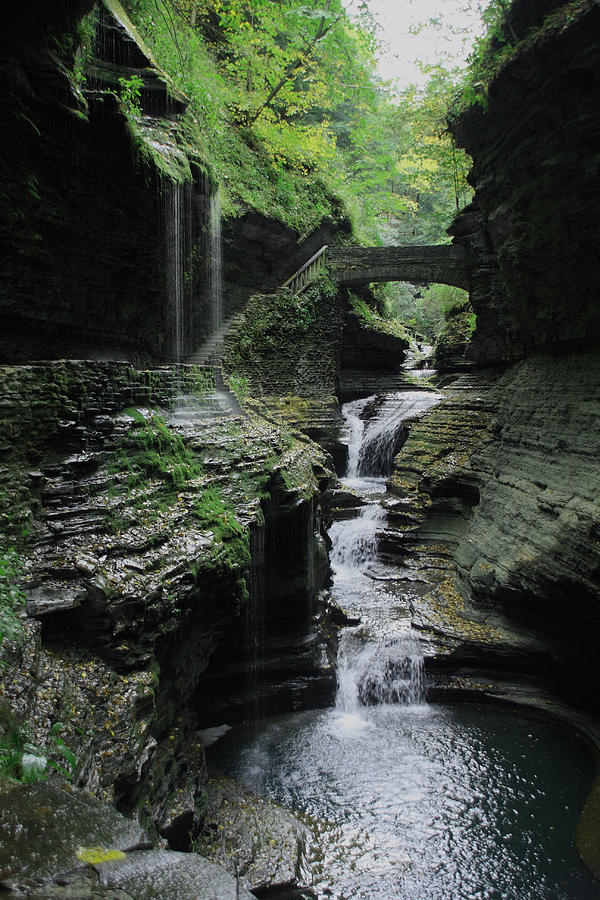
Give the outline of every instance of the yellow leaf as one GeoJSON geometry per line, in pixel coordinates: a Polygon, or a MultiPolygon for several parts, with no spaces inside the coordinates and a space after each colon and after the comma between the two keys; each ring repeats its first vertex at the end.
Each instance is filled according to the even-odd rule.
{"type": "Polygon", "coordinates": [[[112,860],[125,858],[125,853],[115,849],[97,846],[95,847],[79,847],[75,854],[77,858],[83,862],[90,864],[98,864],[112,860]]]}

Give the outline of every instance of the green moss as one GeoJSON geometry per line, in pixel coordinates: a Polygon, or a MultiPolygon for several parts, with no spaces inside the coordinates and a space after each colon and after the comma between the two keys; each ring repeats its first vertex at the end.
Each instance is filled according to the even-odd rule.
{"type": "Polygon", "coordinates": [[[143,424],[140,428],[139,418],[133,417],[138,426],[130,430],[120,441],[118,464],[128,472],[128,483],[132,488],[146,478],[156,478],[162,480],[171,488],[176,490],[183,488],[188,481],[201,477],[204,471],[197,457],[184,442],[181,436],[173,433],[158,414],[154,414],[147,420],[140,414],[143,424]]]}
{"type": "Polygon", "coordinates": [[[362,322],[365,325],[373,330],[398,337],[410,343],[410,336],[402,324],[395,318],[387,318],[381,315],[375,310],[363,299],[349,292],[350,307],[352,311],[362,322]]]}
{"type": "Polygon", "coordinates": [[[201,523],[204,528],[213,532],[214,540],[211,549],[211,557],[219,566],[231,570],[244,569],[250,564],[249,531],[236,519],[234,507],[223,495],[219,488],[212,486],[202,492],[194,503],[193,514],[201,523]]]}
{"type": "Polygon", "coordinates": [[[228,362],[234,370],[253,360],[256,356],[277,353],[283,345],[296,345],[312,333],[316,334],[323,329],[326,318],[323,314],[323,306],[335,304],[338,291],[337,286],[326,276],[322,276],[297,296],[292,296],[289,291],[283,288],[271,295],[257,295],[251,298],[246,308],[244,320],[237,333],[236,340],[230,347],[228,354],[228,362]]]}
{"type": "Polygon", "coordinates": [[[1,669],[1,647],[5,639],[11,640],[19,635],[21,628],[20,612],[24,609],[25,596],[20,587],[20,583],[23,572],[23,563],[21,558],[14,548],[7,548],[0,551],[0,671],[1,669]]]}
{"type": "Polygon", "coordinates": [[[197,367],[193,369],[191,377],[191,383],[188,383],[187,387],[196,397],[203,397],[207,394],[215,390],[216,384],[214,371],[202,369],[197,367]]]}
{"type": "MultiPolygon", "coordinates": [[[[157,174],[163,185],[163,190],[169,183],[180,184],[192,182],[192,175],[189,160],[184,148],[178,148],[173,139],[178,133],[169,129],[166,120],[155,120],[151,128],[144,119],[138,118],[132,113],[127,116],[128,127],[135,156],[140,167],[153,177],[157,174]],[[164,150],[160,151],[154,144],[160,144],[164,147],[170,147],[169,151],[164,150]]],[[[125,106],[122,111],[126,112],[125,106]]]]}

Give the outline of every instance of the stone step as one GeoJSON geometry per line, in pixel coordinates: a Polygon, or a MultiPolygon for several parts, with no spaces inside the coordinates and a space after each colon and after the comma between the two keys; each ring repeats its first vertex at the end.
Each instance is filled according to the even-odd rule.
{"type": "Polygon", "coordinates": [[[225,339],[241,321],[243,313],[236,313],[230,317],[216,329],[198,349],[186,359],[186,363],[193,364],[216,364],[220,363],[223,352],[225,339]]]}

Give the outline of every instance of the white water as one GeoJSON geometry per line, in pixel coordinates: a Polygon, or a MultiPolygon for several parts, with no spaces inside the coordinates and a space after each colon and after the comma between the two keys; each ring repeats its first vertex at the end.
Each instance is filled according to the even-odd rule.
{"type": "Polygon", "coordinates": [[[421,705],[424,701],[423,662],[422,653],[415,638],[409,632],[404,636],[356,644],[352,639],[345,635],[341,639],[338,655],[338,689],[336,707],[341,712],[353,714],[359,711],[359,707],[388,703],[403,703],[411,705],[421,705]]]}
{"type": "Polygon", "coordinates": [[[401,704],[418,706],[424,703],[423,660],[418,640],[410,630],[408,601],[388,584],[390,573],[385,572],[378,555],[379,536],[386,526],[386,514],[381,502],[385,493],[385,476],[391,473],[394,456],[406,435],[405,420],[421,414],[439,400],[439,394],[411,391],[363,399],[347,403],[343,408],[348,446],[347,476],[341,482],[357,495],[358,510],[350,509],[348,517],[334,522],[329,532],[332,543],[330,558],[334,577],[332,592],[336,602],[361,621],[361,625],[345,629],[340,641],[337,664],[338,690],[336,704],[337,722],[343,730],[359,730],[368,724],[361,712],[366,707],[378,704],[401,704]]]}
{"type": "Polygon", "coordinates": [[[209,234],[208,275],[210,306],[210,334],[214,333],[222,323],[223,313],[223,296],[222,273],[223,264],[222,245],[222,223],[220,191],[218,185],[211,190],[209,202],[209,234]]]}
{"type": "Polygon", "coordinates": [[[184,211],[185,206],[181,184],[170,184],[166,192],[165,227],[165,241],[166,281],[169,323],[170,327],[170,350],[173,361],[178,364],[182,359],[184,339],[184,250],[185,232],[184,211]]]}
{"type": "Polygon", "coordinates": [[[378,538],[378,531],[385,520],[385,512],[379,503],[373,502],[363,507],[355,518],[335,522],[330,529],[329,534],[333,544],[330,556],[331,563],[335,576],[339,578],[350,577],[355,574],[368,571],[370,564],[376,559],[378,538]]]}

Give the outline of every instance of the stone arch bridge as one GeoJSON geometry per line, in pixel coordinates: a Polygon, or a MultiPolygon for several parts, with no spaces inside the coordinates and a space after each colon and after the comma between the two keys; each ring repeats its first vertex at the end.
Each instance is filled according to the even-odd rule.
{"type": "Polygon", "coordinates": [[[362,285],[374,282],[384,282],[403,281],[415,283],[438,283],[452,285],[468,291],[471,286],[471,279],[465,251],[460,245],[439,245],[364,247],[359,246],[333,247],[327,248],[327,267],[332,277],[341,283],[352,285],[362,285]]]}

